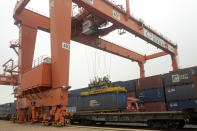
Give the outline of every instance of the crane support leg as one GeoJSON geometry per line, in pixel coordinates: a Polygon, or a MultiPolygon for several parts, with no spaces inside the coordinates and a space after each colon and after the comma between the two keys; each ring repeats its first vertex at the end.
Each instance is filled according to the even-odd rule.
{"type": "Polygon", "coordinates": [[[70,50],[71,30],[71,18],[72,4],[72,0],[50,0],[50,15],[51,21],[50,19],[51,39],[51,47],[52,67],[52,86],[53,88],[64,87],[68,87],[69,77],[69,66],[70,50]]]}
{"type": "Polygon", "coordinates": [[[19,46],[20,46],[19,51],[19,66],[20,64],[19,70],[22,74],[23,73],[31,69],[32,69],[32,64],[34,53],[36,39],[37,33],[37,29],[29,27],[30,26],[21,25],[20,27],[20,31],[19,46]]]}
{"type": "Polygon", "coordinates": [[[140,63],[140,61],[138,64],[140,68],[140,78],[144,78],[145,76],[145,74],[144,63],[140,63]]]}
{"type": "Polygon", "coordinates": [[[173,70],[174,71],[178,70],[178,65],[176,57],[176,55],[171,55],[172,62],[172,66],[173,70]]]}

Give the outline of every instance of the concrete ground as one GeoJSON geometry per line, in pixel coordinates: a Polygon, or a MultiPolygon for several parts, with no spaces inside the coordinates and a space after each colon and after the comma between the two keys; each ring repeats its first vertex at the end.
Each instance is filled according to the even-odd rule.
{"type": "MultiPolygon", "coordinates": [[[[152,131],[147,129],[146,130],[146,126],[125,126],[110,125],[102,126],[86,126],[72,125],[69,127],[57,127],[47,126],[49,127],[44,126],[41,124],[28,124],[30,123],[22,124],[12,123],[8,121],[4,121],[0,120],[0,131],[152,131]]],[[[186,126],[186,129],[183,129],[183,131],[188,131],[192,130],[193,131],[197,131],[197,126],[186,126]]],[[[154,131],[158,131],[160,130],[156,130],[154,131]]],[[[178,131],[180,131],[179,129],[178,131]]]]}

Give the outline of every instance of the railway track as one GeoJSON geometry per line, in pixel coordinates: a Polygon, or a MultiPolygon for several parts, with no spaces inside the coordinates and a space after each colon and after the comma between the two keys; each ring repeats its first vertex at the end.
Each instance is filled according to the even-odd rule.
{"type": "MultiPolygon", "coordinates": [[[[72,125],[68,127],[60,127],[46,126],[42,126],[44,125],[37,123],[39,124],[32,124],[28,123],[24,124],[11,123],[10,121],[6,121],[0,120],[0,131],[28,131],[36,131],[34,130],[43,131],[55,131],[53,130],[60,131],[65,131],[65,129],[69,131],[162,131],[162,129],[158,129],[152,130],[147,128],[146,124],[137,124],[139,123],[130,124],[110,123],[108,123],[105,125],[84,126],[80,125],[72,125]]],[[[197,131],[197,126],[195,125],[186,125],[184,129],[179,129],[174,131],[197,131]]]]}

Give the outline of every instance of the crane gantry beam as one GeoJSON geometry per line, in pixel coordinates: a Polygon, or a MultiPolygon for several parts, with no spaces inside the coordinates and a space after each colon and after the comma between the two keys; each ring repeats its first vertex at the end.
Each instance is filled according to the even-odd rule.
{"type": "Polygon", "coordinates": [[[176,53],[176,45],[173,44],[162,36],[157,33],[145,25],[140,21],[131,16],[127,19],[125,19],[126,14],[127,16],[126,12],[125,12],[114,5],[108,0],[73,0],[73,2],[80,6],[81,6],[86,9],[93,14],[94,14],[101,17],[101,18],[105,18],[105,19],[110,21],[115,24],[131,33],[152,44],[160,49],[161,49],[167,52],[167,53],[174,54],[176,53]]]}
{"type": "Polygon", "coordinates": [[[163,52],[156,53],[151,55],[145,56],[145,59],[148,60],[154,59],[162,56],[168,55],[168,53],[167,53],[163,51],[163,52]]]}
{"type": "Polygon", "coordinates": [[[27,9],[22,9],[20,13],[15,13],[13,17],[14,17],[15,21],[15,24],[19,24],[18,23],[28,26],[32,28],[38,29],[46,32],[50,32],[50,19],[47,17],[39,14],[27,9]]]}
{"type": "Polygon", "coordinates": [[[73,40],[80,43],[84,44],[91,47],[96,48],[100,50],[102,50],[106,52],[113,53],[111,54],[117,55],[121,57],[123,57],[130,60],[141,63],[145,63],[145,61],[146,61],[144,56],[135,52],[122,47],[118,45],[114,44],[110,42],[94,36],[89,37],[91,36],[78,35],[78,36],[73,37],[72,40],[73,40]]]}

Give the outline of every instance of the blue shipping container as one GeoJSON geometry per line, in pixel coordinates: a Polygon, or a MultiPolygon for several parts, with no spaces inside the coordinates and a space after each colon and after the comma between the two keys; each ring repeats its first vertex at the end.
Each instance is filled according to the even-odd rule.
{"type": "Polygon", "coordinates": [[[194,79],[193,81],[193,76],[195,73],[197,69],[193,68],[195,69],[186,69],[180,70],[173,72],[168,73],[164,75],[164,79],[165,87],[175,86],[185,84],[193,83],[194,79]]]}
{"type": "Polygon", "coordinates": [[[139,100],[140,98],[140,101],[145,102],[158,102],[165,101],[164,89],[162,88],[155,88],[153,89],[141,90],[137,90],[136,92],[136,96],[139,100]]]}
{"type": "Polygon", "coordinates": [[[84,92],[89,90],[89,88],[85,87],[87,88],[83,88],[69,91],[68,96],[68,105],[66,106],[71,107],[76,107],[77,97],[81,92],[84,92]]]}
{"type": "Polygon", "coordinates": [[[79,96],[77,100],[77,111],[104,111],[119,110],[126,109],[126,94],[123,92],[112,92],[114,93],[109,93],[99,94],[87,96],[79,96]]]}
{"type": "Polygon", "coordinates": [[[197,97],[196,93],[196,89],[194,85],[195,84],[191,84],[187,85],[177,86],[169,87],[165,88],[166,98],[167,103],[169,101],[179,101],[183,100],[196,99],[197,97]]]}
{"type": "Polygon", "coordinates": [[[167,107],[168,111],[180,111],[188,109],[197,109],[197,100],[196,99],[194,100],[181,101],[173,102],[169,102],[167,103],[167,107]]]}

